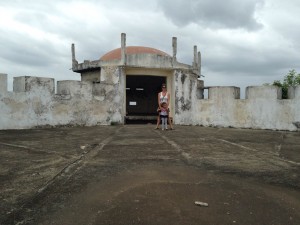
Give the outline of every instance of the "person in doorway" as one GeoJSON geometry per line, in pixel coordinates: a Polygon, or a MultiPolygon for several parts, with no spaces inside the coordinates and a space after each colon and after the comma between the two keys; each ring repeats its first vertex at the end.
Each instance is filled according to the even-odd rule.
{"type": "Polygon", "coordinates": [[[167,121],[168,121],[169,113],[168,107],[166,102],[162,102],[161,104],[160,119],[161,117],[162,126],[162,130],[168,130],[167,121]]]}
{"type": "MultiPolygon", "coordinates": [[[[167,91],[166,84],[162,84],[162,90],[159,94],[158,92],[158,106],[159,106],[157,110],[158,111],[158,115],[156,127],[155,129],[159,129],[160,118],[160,114],[162,107],[161,108],[161,103],[165,102],[167,106],[169,112],[170,95],[167,91]]],[[[170,116],[168,116],[168,120],[170,127],[171,131],[173,128],[171,121],[170,116]]]]}

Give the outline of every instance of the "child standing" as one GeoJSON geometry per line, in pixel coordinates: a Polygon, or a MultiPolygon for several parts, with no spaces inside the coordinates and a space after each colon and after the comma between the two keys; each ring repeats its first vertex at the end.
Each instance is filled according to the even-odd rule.
{"type": "Polygon", "coordinates": [[[166,102],[162,102],[161,105],[160,117],[162,122],[162,130],[168,130],[167,124],[168,120],[169,113],[168,110],[168,106],[166,102]]]}

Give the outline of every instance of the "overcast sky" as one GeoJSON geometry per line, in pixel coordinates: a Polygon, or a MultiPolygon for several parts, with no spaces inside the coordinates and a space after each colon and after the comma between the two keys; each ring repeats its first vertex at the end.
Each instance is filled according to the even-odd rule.
{"type": "Polygon", "coordinates": [[[33,76],[52,77],[56,80],[80,80],[80,75],[71,71],[71,44],[75,42],[76,52],[76,57],[78,61],[99,59],[102,55],[111,50],[120,47],[120,37],[122,32],[127,34],[127,46],[134,45],[152,47],[162,50],[172,55],[172,37],[177,37],[178,50],[177,57],[180,62],[191,64],[193,59],[193,46],[197,45],[202,55],[202,69],[205,85],[210,86],[240,86],[243,93],[246,86],[258,85],[280,79],[293,68],[300,74],[300,0],[294,0],[147,0],[53,0],[49,1],[35,0],[0,0],[0,73],[6,73],[9,77],[8,90],[12,90],[12,78],[18,76],[33,76]]]}

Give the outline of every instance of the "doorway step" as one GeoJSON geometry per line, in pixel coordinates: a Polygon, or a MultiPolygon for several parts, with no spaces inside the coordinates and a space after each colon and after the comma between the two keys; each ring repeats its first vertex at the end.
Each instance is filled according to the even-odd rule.
{"type": "Polygon", "coordinates": [[[151,115],[131,115],[129,116],[125,116],[125,124],[150,124],[148,123],[152,124],[156,124],[157,118],[156,114],[155,116],[151,115]]]}

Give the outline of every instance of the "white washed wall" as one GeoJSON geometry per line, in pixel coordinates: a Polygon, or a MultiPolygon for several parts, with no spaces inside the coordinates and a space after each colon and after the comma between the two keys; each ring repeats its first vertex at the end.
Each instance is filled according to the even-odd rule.
{"type": "MultiPolygon", "coordinates": [[[[65,125],[83,125],[90,126],[99,124],[108,125],[115,123],[124,123],[123,113],[124,98],[119,97],[124,91],[124,74],[121,69],[115,69],[111,75],[110,80],[103,80],[103,83],[98,83],[75,81],[59,81],[57,87],[57,94],[54,93],[54,79],[49,78],[29,77],[18,77],[14,79],[14,92],[7,92],[7,85],[0,85],[0,129],[20,129],[48,125],[52,126],[65,125]]],[[[7,75],[0,74],[0,82],[7,83],[7,75]]]]}
{"type": "MultiPolygon", "coordinates": [[[[54,79],[34,77],[18,77],[14,79],[14,92],[7,92],[7,74],[0,74],[0,129],[18,129],[49,125],[53,126],[64,125],[83,125],[90,126],[99,124],[108,125],[114,123],[124,123],[125,107],[125,74],[123,68],[111,66],[102,69],[100,83],[73,81],[59,81],[57,85],[57,94],[54,93],[54,79]]],[[[282,100],[280,88],[273,86],[267,86],[247,87],[246,92],[246,99],[240,99],[240,89],[235,87],[209,87],[209,99],[197,99],[197,77],[182,70],[174,70],[174,120],[175,124],[212,126],[261,129],[271,129],[295,131],[300,129],[300,85],[290,89],[291,99],[282,100]]]]}
{"type": "Polygon", "coordinates": [[[300,86],[295,87],[295,97],[292,99],[281,99],[281,89],[274,86],[258,86],[254,87],[247,87],[246,92],[246,99],[239,99],[239,88],[233,87],[213,87],[209,88],[209,99],[205,99],[197,100],[197,113],[194,114],[194,125],[215,126],[245,128],[266,129],[285,130],[296,131],[298,127],[294,124],[300,121],[300,86]]]}

